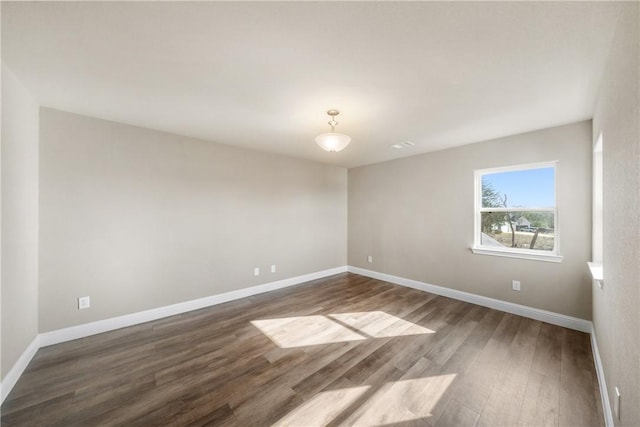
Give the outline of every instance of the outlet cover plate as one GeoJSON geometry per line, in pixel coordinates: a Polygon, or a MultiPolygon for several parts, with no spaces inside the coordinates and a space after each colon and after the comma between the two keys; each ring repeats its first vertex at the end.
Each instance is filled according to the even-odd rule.
{"type": "Polygon", "coordinates": [[[78,309],[85,309],[90,307],[90,297],[88,296],[84,296],[86,297],[78,297],[77,301],[78,303],[78,309]]]}

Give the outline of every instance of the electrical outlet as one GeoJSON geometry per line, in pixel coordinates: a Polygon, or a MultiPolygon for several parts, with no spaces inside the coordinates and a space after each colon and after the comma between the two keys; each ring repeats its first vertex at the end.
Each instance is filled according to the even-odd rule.
{"type": "Polygon", "coordinates": [[[614,406],[614,413],[616,417],[617,420],[620,420],[620,393],[618,387],[615,387],[614,406]]]}
{"type": "Polygon", "coordinates": [[[370,254],[367,258],[367,262],[370,263],[374,262],[373,261],[373,258],[370,254]]]}
{"type": "Polygon", "coordinates": [[[520,291],[521,289],[521,285],[520,281],[514,280],[512,282],[512,290],[515,291],[520,291]]]}
{"type": "Polygon", "coordinates": [[[254,276],[259,276],[260,272],[260,271],[259,267],[255,267],[257,268],[254,268],[254,276]]]}
{"type": "Polygon", "coordinates": [[[272,265],[271,266],[271,273],[275,273],[276,271],[276,265],[274,264],[272,265]]]}
{"type": "Polygon", "coordinates": [[[78,297],[77,300],[78,305],[78,309],[85,309],[90,307],[90,297],[88,296],[84,296],[86,297],[78,297]]]}

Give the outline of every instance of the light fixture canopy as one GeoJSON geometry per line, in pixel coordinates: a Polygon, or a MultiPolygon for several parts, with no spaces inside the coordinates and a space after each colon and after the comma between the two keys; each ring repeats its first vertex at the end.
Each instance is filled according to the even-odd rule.
{"type": "Polygon", "coordinates": [[[329,152],[337,152],[342,150],[351,142],[351,138],[347,135],[335,132],[335,127],[339,123],[334,119],[339,113],[339,111],[332,109],[326,112],[331,118],[328,123],[331,127],[331,132],[318,135],[315,139],[316,142],[320,147],[329,152]]]}

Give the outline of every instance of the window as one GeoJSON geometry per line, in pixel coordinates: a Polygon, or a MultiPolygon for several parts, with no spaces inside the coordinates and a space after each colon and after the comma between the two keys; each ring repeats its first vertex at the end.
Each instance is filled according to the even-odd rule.
{"type": "Polygon", "coordinates": [[[559,262],[563,259],[559,254],[558,217],[556,202],[556,171],[557,161],[475,171],[475,216],[474,245],[472,249],[474,253],[559,262]]]}
{"type": "Polygon", "coordinates": [[[603,238],[604,234],[603,213],[603,134],[600,133],[593,150],[593,170],[592,225],[592,262],[588,264],[593,278],[600,288],[604,287],[603,266],[603,247],[604,243],[603,238]]]}

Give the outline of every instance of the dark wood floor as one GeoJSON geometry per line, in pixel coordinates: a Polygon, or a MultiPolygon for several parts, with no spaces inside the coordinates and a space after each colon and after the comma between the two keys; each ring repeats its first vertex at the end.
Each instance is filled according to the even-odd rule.
{"type": "Polygon", "coordinates": [[[278,425],[301,426],[323,425],[448,426],[589,426],[604,425],[588,335],[541,322],[347,273],[295,287],[45,348],[41,348],[2,406],[2,425],[90,426],[101,425],[220,425],[257,426],[278,425]]]}

